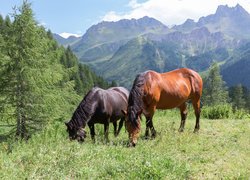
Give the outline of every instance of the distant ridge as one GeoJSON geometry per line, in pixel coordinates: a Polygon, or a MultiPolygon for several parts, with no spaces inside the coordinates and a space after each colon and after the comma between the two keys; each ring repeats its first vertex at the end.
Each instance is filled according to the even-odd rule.
{"type": "Polygon", "coordinates": [[[60,35],[53,33],[53,36],[56,41],[60,44],[66,46],[67,46],[71,45],[75,43],[79,40],[81,39],[81,37],[77,37],[72,35],[72,36],[67,37],[69,38],[65,38],[60,35]]]}
{"type": "Polygon", "coordinates": [[[234,7],[229,7],[226,5],[219,5],[215,13],[201,18],[196,22],[191,19],[187,19],[183,24],[174,26],[169,28],[156,19],[148,17],[147,16],[139,19],[133,19],[129,20],[125,19],[115,22],[108,22],[104,21],[90,27],[82,37],[76,40],[68,40],[64,43],[70,45],[75,54],[80,58],[81,62],[88,65],[98,74],[110,81],[115,80],[118,84],[130,88],[134,77],[141,72],[150,69],[162,72],[182,67],[188,67],[200,72],[206,72],[213,62],[218,62],[223,70],[223,76],[228,85],[234,85],[238,83],[243,83],[243,85],[250,87],[250,82],[242,79],[241,77],[247,77],[250,73],[250,66],[246,66],[248,63],[247,59],[250,59],[250,46],[246,46],[250,41],[250,14],[241,6],[238,4],[234,7]],[[242,73],[238,73],[235,67],[239,67],[243,69],[242,73]],[[232,75],[237,73],[237,76],[232,75]]]}

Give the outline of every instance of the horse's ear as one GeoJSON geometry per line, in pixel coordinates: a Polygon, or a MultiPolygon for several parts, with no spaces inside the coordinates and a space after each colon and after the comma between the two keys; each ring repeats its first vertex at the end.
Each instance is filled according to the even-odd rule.
{"type": "Polygon", "coordinates": [[[124,115],[127,116],[127,111],[125,110],[121,110],[124,115]]]}

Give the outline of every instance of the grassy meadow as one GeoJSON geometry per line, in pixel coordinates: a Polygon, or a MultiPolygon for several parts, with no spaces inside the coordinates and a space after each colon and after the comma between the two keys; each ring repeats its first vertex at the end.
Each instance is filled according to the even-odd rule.
{"type": "Polygon", "coordinates": [[[77,141],[70,142],[67,138],[64,123],[56,122],[47,129],[40,133],[35,135],[27,142],[0,142],[0,179],[250,179],[250,119],[229,119],[215,120],[201,119],[201,131],[197,134],[193,133],[195,122],[193,111],[190,111],[186,124],[185,132],[179,134],[178,129],[180,122],[180,117],[178,111],[173,111],[158,111],[154,117],[154,124],[158,133],[156,139],[148,140],[143,139],[145,128],[145,118],[143,121],[143,125],[140,138],[136,147],[131,149],[127,147],[128,138],[124,126],[118,138],[113,137],[113,126],[110,126],[110,143],[105,144],[103,138],[103,125],[96,125],[96,144],[92,143],[91,139],[89,135],[84,143],[80,145],[77,141]]]}

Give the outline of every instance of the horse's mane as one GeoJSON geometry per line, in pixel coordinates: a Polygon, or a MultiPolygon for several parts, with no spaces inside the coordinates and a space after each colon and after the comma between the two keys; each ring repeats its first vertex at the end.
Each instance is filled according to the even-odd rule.
{"type": "MultiPolygon", "coordinates": [[[[142,89],[145,82],[144,75],[144,73],[140,73],[142,74],[138,74],[135,79],[131,90],[130,93],[128,101],[128,106],[133,112],[131,113],[136,113],[136,114],[143,110],[143,99],[142,101],[143,95],[143,89],[142,89]]],[[[131,123],[138,127],[138,123],[135,118],[128,118],[133,122],[131,123]]]]}
{"type": "Polygon", "coordinates": [[[93,103],[93,97],[95,93],[98,88],[92,88],[87,94],[84,98],[80,103],[73,114],[73,115],[69,123],[70,125],[79,128],[77,127],[81,127],[86,126],[87,122],[88,121],[90,116],[93,114],[95,109],[93,103]]]}

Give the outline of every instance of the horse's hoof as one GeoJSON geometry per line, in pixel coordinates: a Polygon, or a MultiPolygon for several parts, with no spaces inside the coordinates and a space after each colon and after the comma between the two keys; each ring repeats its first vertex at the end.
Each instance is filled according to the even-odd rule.
{"type": "Polygon", "coordinates": [[[199,129],[194,129],[193,133],[198,133],[199,131],[199,129]]]}
{"type": "Polygon", "coordinates": [[[177,131],[182,132],[184,132],[184,130],[185,129],[181,128],[177,131]]]}
{"type": "Polygon", "coordinates": [[[129,144],[128,142],[128,147],[135,147],[137,145],[135,143],[131,142],[129,144]]]}
{"type": "Polygon", "coordinates": [[[131,147],[135,147],[137,145],[135,143],[131,143],[131,147]]]}

